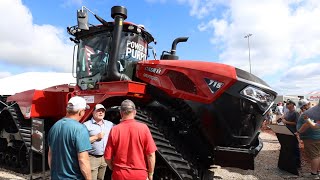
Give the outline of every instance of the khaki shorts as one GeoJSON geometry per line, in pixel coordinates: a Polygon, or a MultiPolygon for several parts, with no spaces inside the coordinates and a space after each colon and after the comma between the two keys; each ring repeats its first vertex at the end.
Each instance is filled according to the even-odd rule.
{"type": "Polygon", "coordinates": [[[319,157],[320,157],[320,140],[314,140],[306,139],[308,140],[303,140],[304,145],[304,149],[307,157],[312,160],[313,159],[319,157]]]}

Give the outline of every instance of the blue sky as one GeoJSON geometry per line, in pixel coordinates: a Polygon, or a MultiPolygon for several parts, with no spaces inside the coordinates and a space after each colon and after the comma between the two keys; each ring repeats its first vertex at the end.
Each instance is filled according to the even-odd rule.
{"type": "MultiPolygon", "coordinates": [[[[2,18],[0,25],[0,78],[27,72],[71,72],[73,44],[68,40],[69,36],[66,31],[66,27],[76,25],[76,11],[84,5],[106,20],[111,22],[110,10],[113,5],[124,5],[128,10],[128,21],[143,25],[154,36],[157,41],[156,49],[159,56],[163,50],[169,50],[172,42],[176,37],[189,36],[188,42],[179,44],[177,48],[177,53],[181,59],[218,62],[228,64],[249,71],[248,50],[248,43],[244,36],[249,33],[254,34],[250,37],[251,61],[252,73],[262,78],[281,94],[301,94],[320,89],[319,83],[320,79],[320,25],[317,21],[320,16],[320,1],[286,0],[270,0],[266,1],[246,0],[237,1],[225,0],[137,0],[57,0],[53,1],[33,0],[1,0],[0,5],[0,14],[2,18]]],[[[94,24],[99,23],[90,15],[90,22],[94,24]]]]}

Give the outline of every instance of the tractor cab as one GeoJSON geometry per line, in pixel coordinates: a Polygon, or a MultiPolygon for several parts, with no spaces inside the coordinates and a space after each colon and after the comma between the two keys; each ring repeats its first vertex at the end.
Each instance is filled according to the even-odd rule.
{"type": "Polygon", "coordinates": [[[97,89],[97,82],[102,82],[126,80],[132,80],[137,62],[146,60],[148,56],[148,44],[154,41],[154,38],[140,25],[136,25],[132,23],[124,22],[123,21],[126,17],[126,10],[119,6],[117,6],[112,9],[112,16],[115,20],[115,22],[107,22],[99,17],[97,18],[103,24],[98,26],[88,25],[88,22],[83,22],[84,16],[87,17],[85,10],[81,10],[80,16],[78,10],[78,26],[69,27],[68,32],[75,37],[70,39],[75,42],[78,47],[76,59],[76,74],[78,86],[83,90],[97,89]]]}

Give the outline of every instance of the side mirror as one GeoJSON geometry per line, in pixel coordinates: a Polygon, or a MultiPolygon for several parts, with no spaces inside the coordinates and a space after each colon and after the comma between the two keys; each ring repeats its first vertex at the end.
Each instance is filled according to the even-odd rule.
{"type": "Polygon", "coordinates": [[[81,9],[83,10],[78,10],[77,13],[78,29],[79,28],[83,30],[89,30],[88,21],[88,15],[87,10],[81,9]]]}

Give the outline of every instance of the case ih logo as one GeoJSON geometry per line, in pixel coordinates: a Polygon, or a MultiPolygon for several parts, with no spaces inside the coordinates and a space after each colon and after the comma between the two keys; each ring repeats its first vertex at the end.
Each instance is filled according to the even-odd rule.
{"type": "Polygon", "coordinates": [[[214,93],[220,89],[224,84],[224,83],[214,80],[208,79],[209,78],[204,78],[204,79],[209,87],[210,91],[213,93],[214,93]]]}
{"type": "Polygon", "coordinates": [[[152,73],[159,74],[160,74],[162,70],[159,68],[145,67],[145,70],[152,73]]]}

